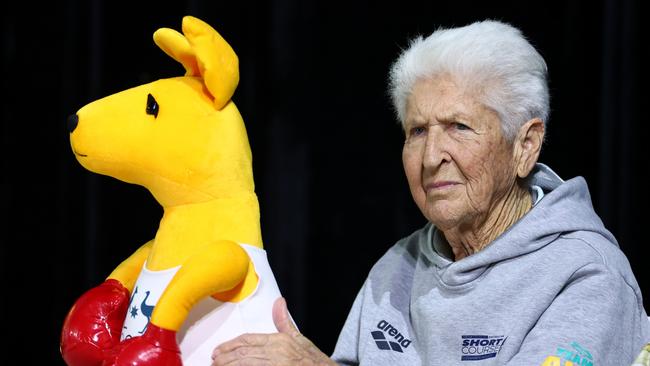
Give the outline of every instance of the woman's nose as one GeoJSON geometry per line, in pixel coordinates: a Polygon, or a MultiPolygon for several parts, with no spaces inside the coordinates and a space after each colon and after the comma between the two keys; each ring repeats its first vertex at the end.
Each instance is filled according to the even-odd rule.
{"type": "Polygon", "coordinates": [[[449,160],[449,157],[447,153],[446,144],[444,136],[441,136],[441,133],[430,128],[426,137],[425,150],[424,148],[423,164],[428,167],[436,167],[444,162],[449,160]]]}
{"type": "Polygon", "coordinates": [[[78,124],[78,116],[75,114],[71,115],[67,118],[68,129],[71,134],[76,128],[78,124]]]}

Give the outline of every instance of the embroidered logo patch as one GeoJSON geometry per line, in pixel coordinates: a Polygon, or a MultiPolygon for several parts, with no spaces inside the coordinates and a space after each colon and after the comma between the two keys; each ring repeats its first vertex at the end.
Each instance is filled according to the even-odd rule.
{"type": "Polygon", "coordinates": [[[481,335],[462,335],[461,348],[461,361],[474,361],[487,359],[496,357],[499,352],[506,341],[507,337],[502,335],[495,336],[481,335]]]}
{"type": "Polygon", "coordinates": [[[406,338],[395,328],[391,324],[384,320],[382,320],[376,325],[379,330],[370,332],[377,346],[381,350],[390,350],[402,353],[411,343],[411,340],[406,338]],[[386,334],[393,338],[393,340],[387,339],[386,334]]]}

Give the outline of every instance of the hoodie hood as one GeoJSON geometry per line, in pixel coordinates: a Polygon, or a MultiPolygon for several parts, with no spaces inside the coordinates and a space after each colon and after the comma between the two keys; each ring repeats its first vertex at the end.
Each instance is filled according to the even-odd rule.
{"type": "Polygon", "coordinates": [[[580,177],[564,181],[545,165],[538,164],[530,176],[531,189],[544,191],[531,210],[483,250],[455,262],[441,255],[445,250],[432,240],[441,234],[430,224],[399,240],[373,267],[353,305],[332,358],[343,364],[368,365],[535,365],[557,363],[606,366],[629,365],[638,351],[650,338],[650,328],[640,290],[625,256],[593,210],[585,181],[580,177]]]}
{"type": "Polygon", "coordinates": [[[612,244],[618,246],[615,238],[605,227],[593,208],[585,178],[579,177],[564,181],[546,165],[537,163],[529,179],[530,185],[540,186],[545,193],[543,198],[525,215],[484,249],[474,254],[455,262],[451,261],[435,251],[433,247],[434,240],[440,240],[440,233],[433,225],[428,224],[426,229],[421,231],[419,240],[422,252],[432,263],[441,269],[440,277],[443,282],[451,286],[461,285],[472,281],[479,277],[493,264],[538,250],[552,242],[562,234],[578,231],[585,231],[597,233],[612,244]]]}

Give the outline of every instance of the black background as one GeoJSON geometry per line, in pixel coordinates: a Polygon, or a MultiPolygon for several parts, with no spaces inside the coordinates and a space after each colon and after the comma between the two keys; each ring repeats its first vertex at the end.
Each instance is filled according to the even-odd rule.
{"type": "Polygon", "coordinates": [[[396,240],[425,223],[411,199],[401,165],[402,133],[392,114],[386,91],[386,75],[391,62],[414,35],[427,35],[440,26],[459,26],[487,18],[502,20],[519,27],[548,62],[552,111],[541,159],[565,178],[582,175],[589,183],[595,207],[628,256],[644,294],[648,296],[646,233],[647,194],[642,176],[646,170],[648,67],[645,61],[647,4],[639,0],[561,1],[401,1],[397,2],[280,0],[264,2],[186,1],[68,1],[4,3],[2,7],[2,103],[0,219],[2,297],[0,312],[5,335],[2,364],[62,364],[58,351],[58,338],[64,314],[83,291],[97,284],[138,246],[153,237],[163,211],[145,189],[86,172],[72,156],[64,119],[92,100],[156,79],[182,75],[184,69],[155,46],[151,36],[158,27],[180,28],[182,15],[192,14],[206,21],[221,33],[239,55],[241,82],[233,98],[245,119],[252,147],[257,191],[260,200],[264,241],[278,283],[301,330],[325,352],[330,353],[353,300],[371,266],[396,240]]]}

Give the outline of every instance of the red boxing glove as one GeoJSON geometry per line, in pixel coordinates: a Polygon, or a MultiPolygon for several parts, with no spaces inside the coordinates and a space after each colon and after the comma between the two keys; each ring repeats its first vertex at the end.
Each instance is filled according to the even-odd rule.
{"type": "Polygon", "coordinates": [[[65,319],[61,336],[60,349],[65,362],[70,366],[99,366],[110,356],[109,351],[119,343],[124,320],[129,304],[129,291],[118,280],[109,279],[100,285],[84,293],[76,302],[65,319]]]}
{"type": "Polygon", "coordinates": [[[126,339],[112,351],[114,355],[112,360],[106,362],[101,366],[182,366],[182,362],[178,345],[176,339],[176,332],[158,327],[150,322],[143,336],[126,339]]]}

